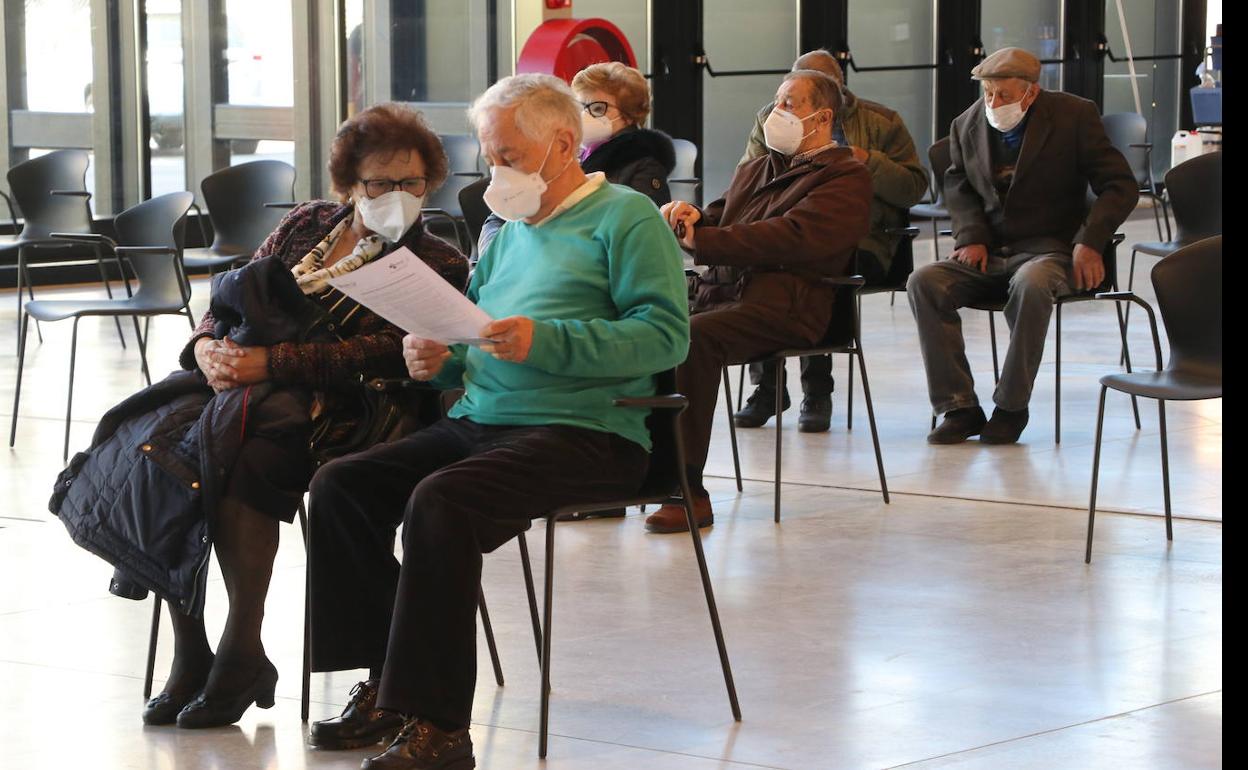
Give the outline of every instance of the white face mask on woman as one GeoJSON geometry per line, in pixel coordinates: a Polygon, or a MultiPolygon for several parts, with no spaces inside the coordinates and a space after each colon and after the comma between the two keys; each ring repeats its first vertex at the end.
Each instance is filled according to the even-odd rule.
{"type": "Polygon", "coordinates": [[[614,125],[615,120],[605,116],[594,117],[584,110],[581,114],[582,128],[582,145],[589,146],[600,144],[613,136],[615,132],[614,125]]]}
{"type": "MultiPolygon", "coordinates": [[[[553,145],[553,137],[537,170],[528,174],[508,166],[495,165],[491,166],[491,181],[484,193],[483,197],[485,202],[493,212],[506,221],[516,221],[526,219],[536,215],[541,208],[541,197],[549,187],[541,172],[549,158],[553,145]]],[[[574,159],[570,158],[561,171],[552,178],[558,178],[574,159]]]]}
{"type": "Polygon", "coordinates": [[[786,156],[793,155],[804,140],[813,133],[816,129],[803,133],[803,125],[804,121],[818,114],[819,110],[806,118],[800,118],[789,112],[778,107],[773,110],[764,123],[763,128],[765,143],[769,148],[786,156]]]}
{"type": "Polygon", "coordinates": [[[420,216],[424,198],[416,196],[402,190],[393,190],[375,198],[361,196],[356,199],[355,206],[364,227],[391,242],[398,242],[420,216]]]}

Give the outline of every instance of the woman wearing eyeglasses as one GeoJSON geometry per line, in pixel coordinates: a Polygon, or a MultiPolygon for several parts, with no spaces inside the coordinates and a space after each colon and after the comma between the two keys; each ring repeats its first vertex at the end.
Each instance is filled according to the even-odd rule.
{"type": "MultiPolygon", "coordinates": [[[[420,218],[423,197],[447,178],[448,162],[439,140],[416,111],[394,104],[380,104],[356,114],[340,127],[330,151],[329,171],[340,202],[312,201],[292,210],[254,255],[253,262],[272,256],[289,269],[306,300],[320,306],[321,332],[309,338],[262,347],[244,347],[213,333],[218,320],[207,312],[180,357],[184,369],[198,369],[215,392],[267,383],[309,395],[312,431],[347,445],[366,421],[360,396],[361,378],[403,376],[402,331],[330,287],[328,282],[405,245],[461,290],[467,283],[467,261],[457,250],[426,232],[420,218]]],[[[173,665],[163,691],[146,704],[144,722],[202,728],[235,723],[252,703],[271,705],[277,672],[265,654],[259,634],[279,536],[279,521],[292,522],[315,466],[307,433],[253,434],[261,414],[245,415],[245,437],[224,486],[221,501],[210,517],[213,540],[229,600],[229,613],[214,656],[207,639],[203,619],[171,609],[175,641],[173,665]]]]}
{"type": "MultiPolygon", "coordinates": [[[[648,196],[659,206],[671,201],[667,180],[675,165],[675,152],[672,141],[665,133],[643,127],[651,110],[650,90],[645,77],[636,69],[618,62],[592,64],[578,73],[570,85],[583,107],[581,167],[585,173],[603,172],[609,182],[630,187],[648,196]]],[[[478,253],[483,253],[504,221],[492,213],[484,224],[478,243],[478,253]]],[[[479,183],[484,190],[485,180],[479,183]]]]}

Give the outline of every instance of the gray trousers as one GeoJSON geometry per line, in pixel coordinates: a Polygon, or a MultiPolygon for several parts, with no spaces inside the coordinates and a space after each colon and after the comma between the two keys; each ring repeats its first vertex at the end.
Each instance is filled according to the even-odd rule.
{"type": "Polygon", "coordinates": [[[1009,343],[992,401],[1003,409],[1015,411],[1027,408],[1042,357],[1048,326],[1055,298],[1071,293],[1071,255],[1052,251],[1038,254],[1016,253],[1008,257],[990,256],[987,273],[951,259],[926,265],[914,271],[907,284],[907,295],[916,321],[932,407],[936,415],[979,404],[967,358],[958,309],[978,302],[1007,299],[1004,312],[1010,331],[1009,343]]]}

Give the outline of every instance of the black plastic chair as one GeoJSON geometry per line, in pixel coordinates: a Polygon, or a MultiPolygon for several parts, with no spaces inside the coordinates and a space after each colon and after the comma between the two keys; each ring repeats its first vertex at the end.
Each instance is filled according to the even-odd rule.
{"type": "Polygon", "coordinates": [[[458,246],[464,254],[471,255],[473,248],[473,239],[464,221],[465,215],[460,202],[460,194],[462,190],[486,176],[479,169],[480,148],[474,135],[441,135],[442,145],[448,156],[450,174],[442,186],[428,196],[423,211],[426,220],[437,218],[446,219],[453,228],[458,246]]]}
{"type": "Polygon", "coordinates": [[[71,423],[78,323],[85,316],[132,316],[145,380],[150,386],[151,380],[146,355],[146,345],[137,317],[168,314],[189,315],[190,289],[180,259],[186,213],[192,201],[191,193],[177,191],[136,205],[116,216],[117,243],[96,234],[55,234],[57,238],[79,240],[96,246],[105,245],[132,270],[139,282],[137,292],[132,293],[129,281],[124,282],[128,297],[119,299],[73,300],[33,300],[24,305],[19,336],[18,362],[10,436],[10,447],[14,446],[28,325],[30,318],[50,322],[73,318],[63,459],[67,459],[71,423]]]}
{"type": "MultiPolygon", "coordinates": [[[[88,234],[92,232],[92,219],[89,206],[91,196],[85,186],[85,177],[89,162],[88,154],[79,150],[57,150],[14,166],[6,173],[12,197],[1,193],[9,209],[13,227],[17,231],[16,208],[24,216],[24,226],[13,240],[0,244],[0,254],[16,251],[17,321],[20,334],[23,285],[30,300],[34,300],[33,285],[30,276],[30,267],[50,264],[45,260],[36,260],[39,252],[55,251],[66,252],[75,246],[62,239],[50,237],[53,232],[88,234]]],[[[91,247],[107,296],[111,299],[113,295],[104,265],[102,252],[93,243],[91,247]]],[[[114,319],[123,348],[125,343],[119,319],[114,319]]],[[[81,261],[69,256],[52,264],[81,261]]],[[[41,330],[37,325],[37,331],[42,342],[41,330]]]]}
{"type": "MultiPolygon", "coordinates": [[[[698,527],[695,522],[691,503],[692,495],[686,474],[684,441],[679,426],[679,417],[688,404],[686,397],[674,392],[675,371],[669,370],[656,377],[658,395],[653,397],[615,399],[614,406],[622,408],[637,408],[651,410],[647,422],[652,440],[652,451],[648,473],[638,493],[626,499],[612,501],[572,502],[546,514],[543,619],[540,629],[534,620],[541,661],[541,691],[539,757],[546,758],[548,738],[554,565],[554,536],[557,522],[561,516],[633,506],[669,502],[674,490],[680,489],[680,501],[684,506],[733,716],[739,722],[741,715],[728,656],[698,527]]],[[[525,537],[522,532],[518,537],[530,607],[535,609],[536,603],[525,537]]]]}
{"type": "MultiPolygon", "coordinates": [[[[229,269],[238,262],[248,260],[280,222],[294,195],[295,170],[289,164],[274,160],[260,160],[241,164],[216,171],[203,179],[201,189],[214,235],[211,246],[184,250],[183,265],[190,271],[229,269]]],[[[201,214],[199,221],[204,240],[203,219],[201,214]]]]}
{"type": "Polygon", "coordinates": [[[676,156],[676,163],[667,181],[673,200],[683,200],[700,206],[702,184],[701,179],[696,176],[696,164],[698,156],[698,147],[692,142],[686,139],[672,138],[676,156]]]}
{"type": "Polygon", "coordinates": [[[1121,152],[1128,162],[1136,179],[1140,194],[1151,197],[1158,239],[1171,240],[1171,230],[1167,205],[1157,186],[1152,169],[1152,154],[1153,144],[1147,140],[1148,125],[1146,119],[1137,112],[1105,114],[1102,119],[1106,134],[1113,146],[1121,152]],[[1165,236],[1162,229],[1163,218],[1165,223],[1165,236]]]}
{"type": "MultiPolygon", "coordinates": [[[[1132,291],[1137,253],[1165,257],[1187,246],[1222,233],[1222,152],[1218,151],[1193,158],[1172,168],[1165,176],[1166,193],[1174,213],[1175,231],[1173,240],[1162,242],[1142,242],[1133,245],[1129,269],[1127,290],[1132,291]]],[[[1125,323],[1129,325],[1130,307],[1128,303],[1124,314],[1125,323]]]]}
{"type": "Polygon", "coordinates": [[[480,258],[480,236],[485,223],[492,211],[484,201],[483,195],[489,184],[490,179],[479,179],[461,188],[458,194],[458,201],[471,243],[471,252],[476,260],[480,258]]]}
{"type": "MultiPolygon", "coordinates": [[[[782,443],[781,437],[784,389],[784,363],[788,358],[818,355],[845,354],[849,356],[849,380],[847,418],[847,429],[852,430],[853,368],[855,358],[861,371],[863,391],[866,404],[883,500],[887,505],[890,501],[861,341],[859,306],[856,296],[866,282],[859,275],[845,278],[825,278],[823,282],[838,286],[833,306],[833,314],[828,333],[818,346],[807,349],[785,349],[745,364],[775,362],[775,428],[774,519],[779,524],[781,513],[782,443]]],[[[725,366],[722,374],[737,489],[742,492],[743,487],[732,405],[733,401],[728,372],[725,366]]]]}
{"type": "Polygon", "coordinates": [[[1169,400],[1188,401],[1222,398],[1222,258],[1222,236],[1218,235],[1183,248],[1162,259],[1151,272],[1152,281],[1170,345],[1170,358],[1164,369],[1156,319],[1150,305],[1129,291],[1100,295],[1104,299],[1140,304],[1148,314],[1156,361],[1157,371],[1105,375],[1101,380],[1090,496],[1085,563],[1090,563],[1093,536],[1106,391],[1112,389],[1138,397],[1155,399],[1158,403],[1163,490],[1167,541],[1173,541],[1165,403],[1169,400]]]}
{"type": "Polygon", "coordinates": [[[930,202],[916,204],[910,208],[910,220],[931,220],[935,258],[939,260],[939,233],[937,222],[950,219],[950,215],[944,203],[944,176],[951,164],[951,156],[949,148],[949,138],[945,137],[934,143],[928,150],[929,163],[933,177],[933,184],[930,202]]]}

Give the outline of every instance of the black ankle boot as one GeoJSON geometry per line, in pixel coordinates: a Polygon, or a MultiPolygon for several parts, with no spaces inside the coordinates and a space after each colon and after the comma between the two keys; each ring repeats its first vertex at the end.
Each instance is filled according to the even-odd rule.
{"type": "MultiPolygon", "coordinates": [[[[755,428],[763,426],[769,419],[775,415],[775,393],[760,386],[749,396],[744,406],[734,414],[734,424],[740,428],[755,428]]],[[[786,391],[783,396],[782,409],[787,410],[790,406],[790,400],[786,391]]]]}

